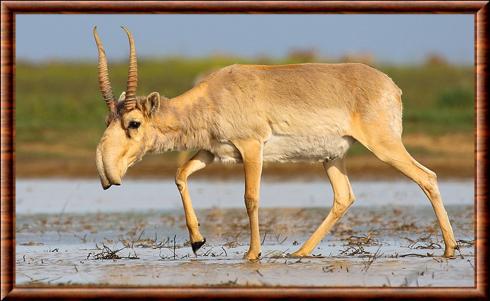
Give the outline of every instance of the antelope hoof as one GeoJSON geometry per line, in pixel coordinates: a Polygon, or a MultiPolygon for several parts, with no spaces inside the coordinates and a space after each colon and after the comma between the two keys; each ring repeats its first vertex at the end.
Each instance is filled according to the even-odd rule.
{"type": "Polygon", "coordinates": [[[254,254],[254,252],[249,251],[244,255],[244,259],[251,261],[256,261],[260,258],[261,254],[261,252],[257,253],[259,254],[254,254]]]}
{"type": "Polygon", "coordinates": [[[444,253],[444,257],[447,258],[455,258],[455,248],[447,247],[446,248],[444,253]]]}
{"type": "Polygon", "coordinates": [[[202,241],[194,242],[191,243],[192,250],[195,255],[197,251],[206,243],[206,239],[204,237],[202,241]]]}

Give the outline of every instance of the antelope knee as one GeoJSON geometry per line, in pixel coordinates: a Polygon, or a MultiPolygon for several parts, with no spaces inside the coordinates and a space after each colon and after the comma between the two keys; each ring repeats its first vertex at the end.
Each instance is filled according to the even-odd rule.
{"type": "Polygon", "coordinates": [[[432,196],[439,193],[437,181],[437,175],[433,172],[431,172],[427,174],[427,178],[424,179],[420,184],[425,191],[426,191],[432,196]]]}
{"type": "Polygon", "coordinates": [[[250,195],[246,194],[245,197],[245,203],[247,210],[248,213],[253,212],[258,209],[258,204],[259,200],[257,196],[253,195],[250,195]]]}
{"type": "Polygon", "coordinates": [[[339,218],[343,216],[347,209],[351,206],[355,199],[353,195],[349,194],[344,196],[335,198],[332,210],[332,215],[333,213],[334,217],[339,218]]]}
{"type": "Polygon", "coordinates": [[[187,181],[186,177],[185,177],[182,175],[180,170],[179,169],[175,178],[175,183],[179,191],[182,192],[184,189],[186,185],[187,181]]]}

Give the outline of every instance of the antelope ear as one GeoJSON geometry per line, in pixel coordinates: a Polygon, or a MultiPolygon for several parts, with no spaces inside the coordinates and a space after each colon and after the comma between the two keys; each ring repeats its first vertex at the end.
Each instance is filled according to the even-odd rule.
{"type": "Polygon", "coordinates": [[[125,100],[126,96],[126,92],[122,92],[118,100],[118,102],[121,102],[125,100]]]}
{"type": "Polygon", "coordinates": [[[160,102],[161,98],[159,93],[157,92],[153,92],[148,95],[143,103],[143,111],[147,114],[145,115],[150,116],[157,112],[160,106],[160,102]]]}

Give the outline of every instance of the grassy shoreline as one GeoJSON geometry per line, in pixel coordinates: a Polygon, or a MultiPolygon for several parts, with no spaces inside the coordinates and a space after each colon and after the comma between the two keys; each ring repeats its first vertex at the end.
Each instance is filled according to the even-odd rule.
{"type": "MultiPolygon", "coordinates": [[[[406,136],[404,140],[408,150],[416,160],[432,170],[441,178],[460,179],[473,178],[475,173],[474,156],[474,140],[472,135],[448,135],[436,138],[419,134],[406,136]],[[459,147],[451,147],[455,144],[459,147]]],[[[16,160],[16,176],[24,178],[56,177],[79,178],[97,178],[94,149],[65,156],[66,148],[61,147],[58,151],[44,157],[24,157],[16,160]]],[[[368,179],[380,179],[384,180],[405,178],[404,176],[392,167],[381,161],[357,143],[346,156],[348,175],[353,178],[368,179]]],[[[173,178],[179,165],[193,154],[189,153],[171,153],[146,155],[143,160],[128,170],[127,178],[173,178]]],[[[265,178],[281,180],[286,179],[298,179],[327,178],[321,163],[275,164],[266,162],[263,173],[265,178]]],[[[215,163],[194,174],[191,178],[239,178],[243,176],[243,168],[241,164],[223,164],[215,163]]],[[[57,149],[53,146],[51,150],[57,149]]]]}
{"type": "MultiPolygon", "coordinates": [[[[16,175],[22,177],[65,176],[70,177],[95,177],[94,154],[96,145],[104,130],[105,107],[98,89],[96,64],[89,62],[61,62],[34,63],[16,62],[16,91],[15,114],[16,142],[16,175]]],[[[375,67],[388,74],[403,91],[403,107],[404,142],[410,153],[418,160],[444,177],[471,177],[474,172],[474,85],[473,66],[457,66],[445,64],[424,64],[420,65],[376,65],[375,67]]],[[[251,63],[278,64],[308,62],[308,60],[287,58],[278,60],[263,58],[259,62],[240,58],[218,56],[192,59],[175,57],[156,59],[143,59],[139,61],[139,90],[142,95],[155,90],[168,97],[173,97],[191,88],[196,78],[212,70],[235,63],[251,63]]],[[[398,174],[377,160],[361,146],[356,145],[347,153],[349,172],[352,176],[389,178],[398,174]]],[[[177,166],[187,155],[169,154],[148,157],[128,172],[130,177],[168,177],[173,175],[177,166]]],[[[320,165],[289,165],[268,165],[264,171],[279,176],[292,177],[297,173],[309,176],[324,176],[320,165]]],[[[115,95],[124,89],[127,73],[127,62],[115,62],[110,65],[111,78],[115,95]]],[[[207,176],[233,176],[241,174],[241,166],[220,168],[216,165],[198,173],[207,176]]]]}

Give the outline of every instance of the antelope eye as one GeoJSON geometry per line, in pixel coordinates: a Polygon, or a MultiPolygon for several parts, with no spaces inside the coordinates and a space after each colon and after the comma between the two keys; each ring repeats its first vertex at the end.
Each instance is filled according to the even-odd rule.
{"type": "Polygon", "coordinates": [[[130,121],[128,127],[128,128],[133,129],[138,129],[141,123],[137,121],[130,121]]]}

